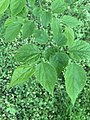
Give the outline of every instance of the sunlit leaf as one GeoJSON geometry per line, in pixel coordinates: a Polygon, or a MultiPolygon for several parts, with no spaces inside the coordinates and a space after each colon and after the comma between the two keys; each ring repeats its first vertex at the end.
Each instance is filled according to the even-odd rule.
{"type": "Polygon", "coordinates": [[[73,59],[81,61],[82,60],[90,60],[90,44],[85,41],[81,40],[75,40],[72,45],[69,49],[70,54],[73,59]]]}
{"type": "Polygon", "coordinates": [[[72,63],[68,65],[65,73],[65,82],[66,90],[68,94],[71,99],[72,104],[74,105],[74,104],[76,100],[76,99],[84,87],[86,82],[87,76],[86,78],[86,74],[84,70],[81,66],[74,63],[72,63]]]}
{"type": "Polygon", "coordinates": [[[11,0],[0,0],[0,15],[4,13],[7,9],[9,5],[10,1],[11,0]]]}
{"type": "Polygon", "coordinates": [[[10,84],[9,87],[10,88],[16,85],[19,85],[23,83],[31,77],[35,71],[35,67],[33,66],[26,66],[22,65],[24,66],[20,66],[16,68],[12,76],[12,79],[10,84]]]}

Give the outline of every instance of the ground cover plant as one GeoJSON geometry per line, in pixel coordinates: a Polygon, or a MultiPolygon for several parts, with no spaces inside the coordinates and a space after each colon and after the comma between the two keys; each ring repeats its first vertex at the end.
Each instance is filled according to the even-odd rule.
{"type": "Polygon", "coordinates": [[[2,9],[1,14],[8,8],[6,12],[8,15],[5,21],[4,25],[5,33],[3,30],[4,34],[5,42],[12,42],[15,38],[20,39],[24,39],[26,44],[21,47],[17,52],[15,56],[17,62],[21,64],[21,66],[17,67],[13,74],[11,82],[9,85],[9,88],[22,83],[26,81],[31,75],[34,80],[36,76],[36,79],[49,93],[53,95],[54,88],[57,81],[56,80],[58,79],[64,74],[66,90],[68,94],[71,99],[73,106],[75,102],[78,95],[81,91],[85,85],[86,81],[86,73],[84,69],[83,63],[86,63],[86,65],[89,65],[90,55],[90,47],[89,43],[84,40],[80,40],[74,35],[74,31],[77,26],[83,26],[83,22],[77,19],[77,18],[70,15],[67,15],[67,11],[65,15],[62,14],[65,10],[70,10],[69,6],[72,4],[72,0],[69,4],[68,1],[64,1],[60,2],[59,0],[53,1],[29,1],[27,2],[23,1],[21,2],[12,0],[12,1],[5,2],[1,2],[2,4],[2,9]],[[7,3],[7,4],[4,9],[3,8],[3,4],[4,6],[6,2],[7,3]],[[21,8],[17,6],[22,3],[21,8]]]}

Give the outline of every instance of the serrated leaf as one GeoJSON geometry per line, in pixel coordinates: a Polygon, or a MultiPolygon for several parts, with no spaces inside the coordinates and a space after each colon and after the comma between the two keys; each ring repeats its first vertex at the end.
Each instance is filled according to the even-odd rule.
{"type": "Polygon", "coordinates": [[[51,5],[52,12],[55,13],[61,13],[65,11],[66,9],[66,5],[64,1],[65,0],[60,1],[62,0],[54,0],[51,5]]]}
{"type": "Polygon", "coordinates": [[[35,74],[36,78],[45,89],[52,95],[53,95],[53,93],[55,85],[57,78],[56,69],[55,71],[54,67],[52,67],[49,63],[45,63],[43,62],[39,64],[38,64],[36,68],[35,74]]]}
{"type": "Polygon", "coordinates": [[[15,39],[18,35],[21,29],[22,26],[23,25],[18,22],[12,22],[11,25],[10,23],[6,29],[4,37],[5,37],[6,42],[11,42],[15,40],[15,39]]]}
{"type": "Polygon", "coordinates": [[[57,52],[55,55],[51,56],[49,60],[50,61],[50,65],[51,63],[55,68],[58,74],[59,76],[60,74],[64,69],[67,65],[68,63],[69,58],[68,57],[66,53],[62,52],[57,52]]]}
{"type": "Polygon", "coordinates": [[[19,62],[26,63],[27,64],[31,64],[37,62],[40,56],[40,52],[37,46],[32,44],[25,44],[27,45],[23,45],[18,51],[15,56],[16,60],[19,62]]]}
{"type": "Polygon", "coordinates": [[[58,33],[58,35],[53,37],[55,38],[53,39],[56,43],[58,46],[62,46],[66,45],[67,41],[67,39],[63,33],[58,33]]]}
{"type": "Polygon", "coordinates": [[[87,77],[86,79],[86,75],[84,69],[80,66],[74,63],[68,65],[66,70],[65,73],[65,82],[66,90],[68,94],[71,99],[72,104],[74,105],[75,102],[78,96],[82,90],[85,85],[87,77]]]}
{"type": "Polygon", "coordinates": [[[70,46],[73,44],[75,36],[74,38],[74,32],[72,28],[68,27],[67,28],[66,26],[65,31],[64,33],[67,39],[67,45],[70,46]]]}
{"type": "Polygon", "coordinates": [[[26,66],[22,65],[24,66],[20,66],[16,68],[12,76],[12,79],[10,84],[9,87],[10,88],[16,85],[19,85],[23,83],[27,80],[33,75],[35,71],[35,67],[33,66],[26,66]]]}
{"type": "Polygon", "coordinates": [[[11,0],[10,7],[11,12],[12,16],[14,16],[20,13],[25,6],[26,2],[26,0],[11,0]]]}
{"type": "Polygon", "coordinates": [[[75,40],[72,45],[69,49],[70,54],[73,59],[81,61],[79,60],[90,60],[90,44],[85,41],[81,40],[75,40]]]}
{"type": "Polygon", "coordinates": [[[51,21],[51,13],[46,11],[42,11],[40,15],[40,20],[43,26],[47,27],[47,26],[51,21]]]}
{"type": "Polygon", "coordinates": [[[54,17],[52,17],[51,22],[51,29],[53,33],[54,37],[58,36],[59,33],[61,33],[60,23],[59,19],[58,19],[54,17]]]}
{"type": "Polygon", "coordinates": [[[22,35],[23,39],[25,39],[29,37],[34,33],[35,25],[33,21],[29,21],[25,22],[22,28],[22,35]]]}
{"type": "Polygon", "coordinates": [[[48,42],[48,33],[44,30],[35,30],[34,37],[35,37],[35,41],[41,44],[44,44],[48,42]]]}
{"type": "Polygon", "coordinates": [[[1,15],[5,12],[9,5],[10,1],[11,0],[0,0],[0,15],[1,15]]]}
{"type": "Polygon", "coordinates": [[[75,17],[73,17],[68,15],[64,15],[62,19],[60,19],[64,22],[63,23],[71,27],[75,27],[79,25],[82,25],[82,22],[80,21],[75,17]]]}

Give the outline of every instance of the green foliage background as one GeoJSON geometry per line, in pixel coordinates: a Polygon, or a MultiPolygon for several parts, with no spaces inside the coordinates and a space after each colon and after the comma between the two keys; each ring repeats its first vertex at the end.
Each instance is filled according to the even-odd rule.
{"type": "MultiPolygon", "coordinates": [[[[14,88],[10,90],[7,90],[7,86],[10,82],[12,74],[14,70],[17,66],[14,59],[14,55],[16,51],[21,45],[26,43],[26,41],[18,40],[18,42],[6,43],[1,39],[0,40],[0,120],[26,120],[70,120],[68,119],[75,120],[89,120],[90,118],[90,72],[88,67],[84,64],[88,76],[88,80],[85,87],[84,88],[76,102],[74,107],[71,112],[71,103],[69,98],[65,90],[65,88],[63,76],[60,77],[58,84],[56,84],[56,88],[54,93],[54,97],[50,96],[40,85],[41,84],[36,83],[35,79],[33,78],[23,85],[14,88]]],[[[90,44],[90,32],[89,34],[90,28],[90,0],[79,0],[79,1],[72,5],[72,10],[68,12],[66,10],[65,14],[71,14],[79,18],[84,22],[84,26],[83,27],[79,27],[75,29],[75,34],[78,39],[85,40],[89,42],[90,44]]],[[[3,16],[3,21],[0,21],[0,26],[6,18],[6,16],[3,16]]],[[[0,33],[3,32],[1,26],[0,28],[0,33]]]]}

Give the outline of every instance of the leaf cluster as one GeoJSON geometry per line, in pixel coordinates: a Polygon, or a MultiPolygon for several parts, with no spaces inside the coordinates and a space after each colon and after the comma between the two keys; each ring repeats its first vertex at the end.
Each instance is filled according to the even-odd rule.
{"type": "Polygon", "coordinates": [[[54,87],[55,89],[55,84],[59,77],[60,77],[61,73],[64,73],[65,82],[66,90],[68,94],[71,99],[73,106],[76,100],[76,99],[81,91],[85,85],[87,79],[85,70],[83,68],[80,64],[85,61],[87,62],[90,61],[90,44],[83,40],[81,40],[75,39],[74,30],[72,29],[78,26],[81,26],[83,23],[75,17],[73,16],[67,15],[63,15],[64,11],[68,10],[70,6],[74,1],[62,0],[63,1],[57,0],[37,0],[19,0],[2,0],[4,1],[0,1],[0,15],[3,15],[6,10],[8,10],[8,19],[5,20],[4,27],[5,31],[3,35],[5,39],[6,42],[11,42],[16,40],[20,37],[22,39],[29,40],[29,44],[26,44],[21,47],[17,52],[15,56],[17,62],[18,62],[22,65],[18,67],[17,67],[13,73],[11,82],[9,86],[9,88],[22,83],[29,79],[30,77],[35,76],[37,81],[51,94],[53,95],[54,87]]]}

